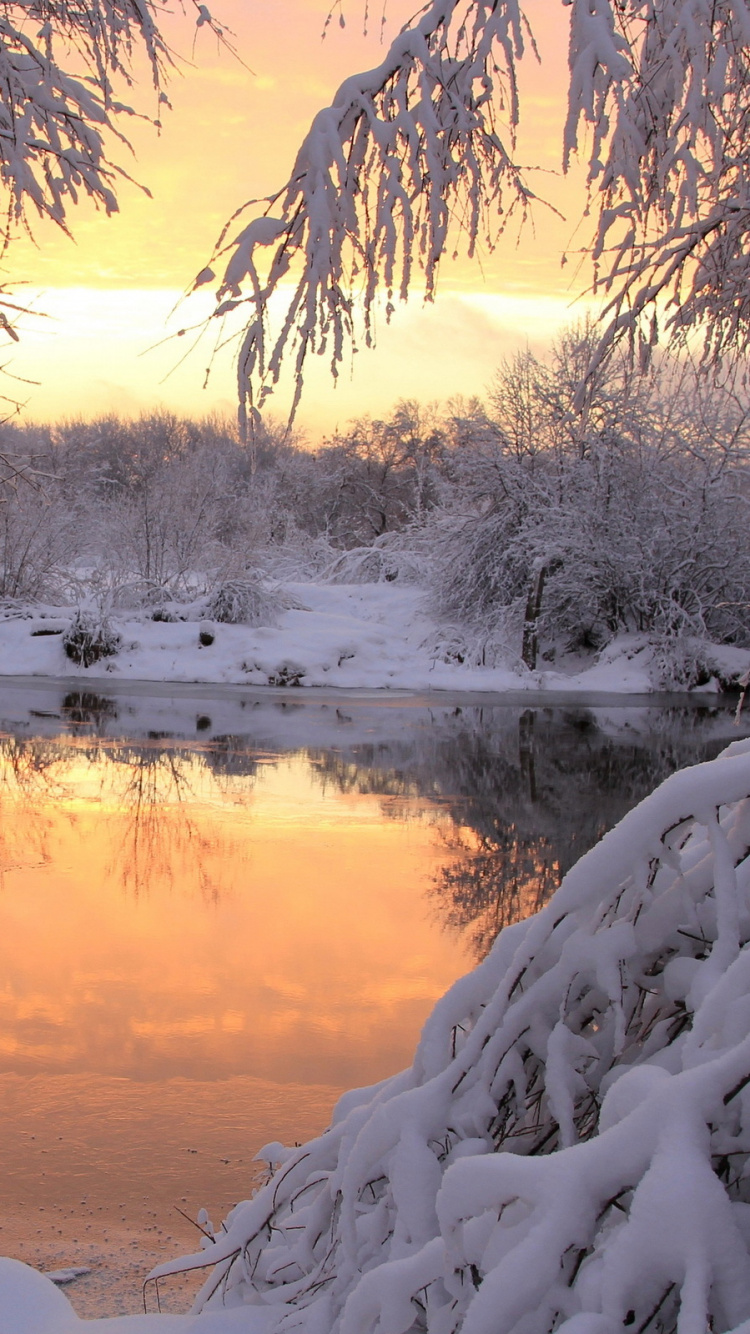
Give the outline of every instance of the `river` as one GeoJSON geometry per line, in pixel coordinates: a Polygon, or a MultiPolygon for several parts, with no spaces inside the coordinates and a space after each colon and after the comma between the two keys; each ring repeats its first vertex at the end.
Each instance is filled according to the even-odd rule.
{"type": "MultiPolygon", "coordinates": [[[[267,1140],[300,1141],[324,1129],[340,1091],[382,1079],[409,1063],[425,1017],[438,995],[486,952],[500,927],[541,907],[571,864],[674,768],[708,758],[750,728],[716,697],[584,700],[281,690],[251,693],[237,688],[129,686],[31,680],[0,683],[0,1156],[0,1250],[47,1271],[82,1267],[67,1293],[82,1316],[141,1310],[141,1283],[151,1264],[199,1245],[194,1219],[205,1206],[215,1223],[257,1184],[262,1167],[253,1157],[267,1140]]],[[[163,1293],[165,1309],[184,1309],[189,1294],[177,1279],[163,1293]]]]}

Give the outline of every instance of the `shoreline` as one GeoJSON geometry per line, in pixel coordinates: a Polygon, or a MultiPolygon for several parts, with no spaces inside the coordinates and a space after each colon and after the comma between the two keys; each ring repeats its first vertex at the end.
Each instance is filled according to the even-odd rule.
{"type": "Polygon", "coordinates": [[[705,707],[713,704],[735,709],[741,692],[738,687],[723,691],[701,688],[683,691],[652,690],[639,692],[622,690],[541,688],[475,689],[450,686],[433,688],[338,686],[314,685],[295,687],[248,685],[238,682],[193,681],[141,678],[125,678],[93,673],[91,669],[83,669],[71,675],[50,674],[0,673],[0,693],[5,689],[41,691],[52,689],[67,693],[90,689],[92,694],[123,698],[128,696],[159,699],[169,698],[236,701],[240,699],[300,706],[310,703],[359,703],[390,708],[428,706],[433,703],[448,707],[561,707],[572,705],[594,708],[617,707],[638,709],[656,707],[705,707]]]}
{"type": "Polygon", "coordinates": [[[282,697],[300,699],[313,691],[320,698],[331,696],[402,699],[439,696],[442,701],[483,698],[521,704],[632,699],[637,708],[642,700],[681,696],[715,697],[750,671],[750,650],[689,638],[667,642],[642,634],[623,634],[597,652],[573,653],[562,646],[548,649],[537,670],[525,668],[511,650],[470,641],[469,631],[436,622],[426,611],[423,590],[384,585],[288,584],[283,591],[291,605],[262,626],[205,620],[197,607],[163,611],[156,620],[146,614],[85,612],[96,636],[106,626],[105,646],[97,647],[87,666],[79,665],[66,654],[65,639],[78,613],[74,607],[30,605],[8,609],[0,619],[0,680],[63,680],[70,689],[161,691],[183,687],[213,698],[226,689],[251,693],[277,691],[282,697]]]}

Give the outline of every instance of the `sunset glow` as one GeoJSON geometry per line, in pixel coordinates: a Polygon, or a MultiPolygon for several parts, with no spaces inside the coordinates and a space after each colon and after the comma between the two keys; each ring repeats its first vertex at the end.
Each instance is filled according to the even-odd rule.
{"type": "MultiPolygon", "coordinates": [[[[162,405],[194,415],[215,411],[232,413],[236,402],[232,346],[215,357],[207,387],[203,384],[212,349],[208,338],[180,365],[188,340],[161,341],[184,325],[197,325],[211,306],[206,301],[183,303],[169,321],[170,313],[208,258],[224,223],[243,202],[278,188],[286,178],[308,124],[346,75],[377,63],[383,53],[376,31],[364,36],[359,5],[350,4],[344,30],[335,21],[321,42],[328,0],[288,0],[281,8],[260,0],[223,0],[219,17],[230,28],[243,63],[192,26],[192,18],[178,13],[168,20],[168,37],[181,58],[170,86],[173,111],[165,113],[161,135],[146,123],[128,123],[136,159],[120,150],[120,161],[153,198],[125,180],[120,187],[120,214],[107,218],[81,203],[71,218],[75,244],[49,224],[38,224],[35,242],[19,239],[11,253],[10,278],[26,285],[17,294],[43,316],[23,318],[21,345],[12,348],[5,364],[23,382],[9,388],[28,403],[28,415],[44,419],[96,415],[109,410],[130,415],[162,405]]],[[[436,399],[482,392],[499,360],[527,341],[541,350],[560,327],[586,312],[578,298],[585,283],[574,254],[588,234],[578,226],[586,198],[580,171],[559,177],[566,74],[566,10],[537,0],[529,11],[543,61],[539,66],[529,52],[523,61],[522,132],[516,158],[534,168],[527,180],[564,218],[540,203],[519,238],[515,223],[493,254],[444,260],[437,304],[424,308],[417,294],[388,330],[382,320],[376,351],[362,350],[335,390],[324,362],[311,367],[300,421],[315,435],[331,431],[362,412],[383,413],[401,396],[436,399]],[[566,249],[571,262],[560,267],[566,249]]],[[[386,40],[412,10],[401,0],[387,8],[386,40]]],[[[288,396],[283,385],[272,405],[277,414],[287,410],[288,396]]],[[[151,111],[146,83],[139,91],[141,109],[151,111]]]]}
{"type": "Polygon", "coordinates": [[[188,751],[149,763],[147,750],[132,764],[79,754],[72,746],[40,774],[30,771],[17,787],[6,769],[3,829],[24,828],[23,846],[6,833],[3,850],[3,978],[0,1069],[22,1073],[90,1073],[148,1079],[186,1073],[195,1078],[224,1078],[249,1072],[262,1078],[344,1086],[381,1077],[405,1064],[429,1007],[470,959],[457,940],[432,920],[427,890],[445,856],[430,821],[384,819],[379,798],[325,792],[301,758],[259,768],[254,778],[214,779],[188,751]]]}

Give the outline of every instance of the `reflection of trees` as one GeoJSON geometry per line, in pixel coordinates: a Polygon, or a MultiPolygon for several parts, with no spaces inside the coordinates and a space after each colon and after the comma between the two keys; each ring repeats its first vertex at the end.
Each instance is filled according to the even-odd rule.
{"type": "Polygon", "coordinates": [[[248,738],[229,734],[214,736],[201,754],[203,764],[216,778],[254,778],[257,774],[261,757],[257,749],[250,744],[248,738]]]}
{"type": "Polygon", "coordinates": [[[78,813],[68,808],[83,790],[92,789],[98,806],[120,815],[119,839],[107,876],[138,896],[156,880],[170,890],[192,884],[206,900],[217,901],[222,890],[209,865],[220,854],[220,835],[214,827],[209,834],[196,816],[197,806],[221,790],[221,778],[231,775],[253,776],[258,760],[250,753],[242,754],[236,739],[221,738],[214,752],[151,739],[139,745],[102,739],[97,732],[113,716],[97,696],[67,696],[60,712],[75,730],[75,740],[0,736],[0,871],[40,861],[50,862],[49,842],[56,820],[63,818],[75,822],[78,813]],[[92,729],[94,735],[82,735],[78,729],[92,729]]]}
{"type": "MultiPolygon", "coordinates": [[[[349,743],[333,723],[330,748],[301,748],[322,786],[339,792],[378,796],[386,818],[432,818],[444,845],[444,865],[433,886],[436,905],[447,924],[467,932],[481,957],[502,925],[534,911],[548,898],[569,866],[632,806],[675,768],[714,756],[725,743],[728,728],[716,725],[724,715],[718,707],[624,710],[612,720],[581,707],[521,709],[479,705],[418,711],[393,739],[349,743]]],[[[15,800],[19,818],[0,821],[0,857],[4,866],[23,861],[44,859],[45,824],[52,800],[60,810],[77,789],[70,766],[85,761],[96,778],[99,801],[120,811],[122,818],[113,877],[138,895],[154,878],[184,893],[189,885],[211,900],[221,892],[208,868],[224,848],[218,826],[208,835],[196,807],[208,801],[245,801],[260,766],[279,759],[292,748],[274,742],[260,746],[250,736],[228,734],[190,743],[152,733],[140,743],[108,737],[118,712],[113,700],[84,691],[66,694],[56,715],[74,735],[66,741],[10,737],[0,738],[0,801],[15,800]]]]}
{"type": "Polygon", "coordinates": [[[0,735],[0,878],[9,870],[49,861],[48,838],[52,820],[50,804],[58,800],[63,791],[57,770],[58,749],[55,743],[44,739],[0,735]]]}
{"type": "MultiPolygon", "coordinates": [[[[401,745],[385,743],[378,744],[368,743],[356,745],[349,753],[333,750],[308,749],[305,753],[324,790],[329,785],[342,794],[375,795],[383,798],[416,799],[427,795],[414,772],[414,766],[419,750],[413,738],[401,745]]],[[[384,804],[384,812],[389,813],[398,808],[384,804]]]]}
{"type": "Polygon", "coordinates": [[[555,846],[545,837],[527,838],[512,826],[499,832],[496,839],[472,836],[472,831],[460,829],[445,838],[445,846],[452,860],[441,870],[435,886],[447,926],[466,931],[478,958],[484,958],[501,928],[537,912],[559,885],[560,873],[555,846]]]}
{"type": "Polygon", "coordinates": [[[118,718],[118,711],[115,701],[108,697],[99,695],[91,691],[84,690],[67,692],[61,704],[61,715],[72,729],[90,729],[94,735],[102,735],[106,724],[118,718]]]}
{"type": "Polygon", "coordinates": [[[206,900],[219,901],[220,888],[206,870],[213,843],[190,813],[196,799],[196,779],[202,772],[202,757],[191,752],[157,745],[140,746],[121,744],[109,755],[113,766],[104,772],[126,820],[111,872],[118,875],[124,888],[130,888],[138,898],[155,879],[172,890],[187,858],[196,877],[201,894],[206,900]]]}
{"type": "Polygon", "coordinates": [[[324,780],[338,783],[342,790],[377,793],[387,798],[383,813],[399,814],[392,797],[421,795],[438,802],[451,818],[451,826],[440,825],[447,859],[434,884],[434,895],[447,924],[470,932],[478,957],[486,953],[499,928],[538,909],[556,888],[564,872],[633,806],[675,769],[715,756],[727,739],[713,734],[717,708],[652,708],[629,715],[639,722],[639,731],[624,724],[600,725],[593,711],[579,707],[522,710],[478,705],[444,713],[412,743],[355,747],[346,755],[315,752],[314,762],[324,780]]]}

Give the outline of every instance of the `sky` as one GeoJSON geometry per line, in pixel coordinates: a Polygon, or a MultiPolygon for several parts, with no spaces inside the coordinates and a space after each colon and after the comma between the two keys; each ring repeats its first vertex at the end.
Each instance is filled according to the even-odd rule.
{"type": "MultiPolygon", "coordinates": [[[[362,0],[347,0],[343,29],[337,13],[322,40],[329,0],[214,0],[213,13],[232,32],[237,60],[204,29],[195,33],[194,18],[179,10],[166,19],[163,29],[178,57],[160,135],[145,120],[127,123],[135,156],[119,160],[151,196],[126,181],[120,188],[120,213],[108,218],[84,201],[70,217],[75,242],[47,222],[35,226],[34,243],[21,237],[9,253],[6,277],[18,284],[15,295],[35,313],[21,319],[19,344],[0,349],[0,362],[16,380],[6,380],[5,390],[25,402],[27,419],[90,417],[110,412],[132,415],[162,407],[190,415],[236,411],[236,380],[231,347],[215,358],[206,384],[209,343],[184,357],[187,341],[174,336],[180,327],[198,323],[211,307],[211,292],[183,301],[184,292],[208,260],[222,225],[244,201],[270,193],[286,180],[299,144],[317,109],[328,103],[343,77],[380,62],[380,0],[371,5],[370,34],[364,34],[362,0]]],[[[528,10],[542,60],[524,59],[522,71],[522,131],[517,160],[534,166],[529,181],[563,216],[539,205],[520,238],[513,231],[491,255],[443,262],[436,302],[426,306],[417,291],[388,327],[380,319],[376,350],[361,350],[334,387],[325,363],[316,358],[308,372],[299,423],[313,439],[330,434],[361,414],[383,415],[403,396],[432,401],[483,392],[500,360],[526,344],[541,352],[558,329],[585,314],[584,279],[574,255],[586,237],[584,176],[579,166],[562,179],[560,165],[566,82],[567,9],[557,0],[533,0],[528,10]]],[[[386,0],[386,41],[410,14],[414,0],[386,0]]],[[[135,95],[140,110],[152,111],[146,78],[135,95]]],[[[282,389],[271,401],[270,410],[283,417],[289,398],[282,389]]]]}

